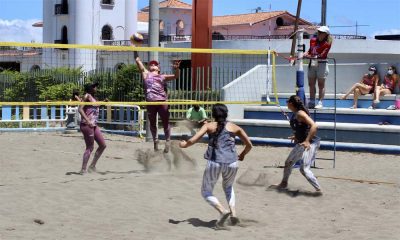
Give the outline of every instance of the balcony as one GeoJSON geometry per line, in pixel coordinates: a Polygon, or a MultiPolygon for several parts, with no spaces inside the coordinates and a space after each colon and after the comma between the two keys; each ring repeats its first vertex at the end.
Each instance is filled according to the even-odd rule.
{"type": "Polygon", "coordinates": [[[100,0],[100,6],[103,8],[109,8],[109,9],[113,8],[115,4],[114,0],[100,0]]]}
{"type": "MultiPolygon", "coordinates": [[[[54,43],[57,44],[68,44],[68,40],[54,40],[54,43]]],[[[55,49],[62,50],[68,50],[68,48],[57,48],[55,49]]]]}
{"type": "Polygon", "coordinates": [[[68,14],[68,4],[55,4],[55,15],[64,15],[68,14]]]}

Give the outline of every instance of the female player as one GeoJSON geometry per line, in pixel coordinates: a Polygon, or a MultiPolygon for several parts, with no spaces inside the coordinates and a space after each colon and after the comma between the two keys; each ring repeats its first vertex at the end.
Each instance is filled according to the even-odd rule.
{"type": "Polygon", "coordinates": [[[287,100],[287,107],[294,113],[290,120],[290,125],[294,132],[294,136],[288,137],[297,144],[290,153],[285,163],[283,178],[280,184],[275,186],[281,189],[287,188],[288,180],[292,170],[293,165],[299,160],[301,159],[300,171],[302,174],[316,190],[320,194],[322,193],[321,188],[317,180],[311,171],[310,168],[315,159],[316,152],[320,144],[320,140],[317,136],[316,138],[317,126],[314,121],[310,118],[308,110],[305,107],[299,96],[293,95],[287,100]]]}
{"type": "MultiPolygon", "coordinates": [[[[87,171],[92,172],[96,172],[96,164],[98,160],[101,156],[106,146],[104,138],[97,124],[99,113],[99,106],[89,105],[81,105],[78,110],[81,115],[80,129],[84,137],[86,148],[83,156],[83,160],[82,167],[80,173],[84,175],[87,171]],[[94,149],[94,141],[96,141],[98,145],[98,149],[96,151],[93,159],[88,170],[87,165],[91,154],[94,149]]],[[[97,90],[98,83],[94,83],[85,85],[85,94],[82,100],[84,102],[96,102],[95,94],[97,90]]]]}
{"type": "Polygon", "coordinates": [[[134,51],[134,55],[137,65],[141,71],[144,82],[146,101],[151,102],[160,102],[160,105],[147,105],[147,112],[150,124],[150,128],[153,140],[154,146],[154,150],[158,152],[158,143],[159,145],[157,130],[157,114],[159,114],[163,124],[164,131],[166,142],[164,151],[165,153],[169,152],[170,144],[170,138],[171,132],[169,122],[169,106],[161,103],[167,101],[166,82],[172,80],[179,78],[180,74],[180,68],[179,70],[180,61],[174,61],[173,68],[175,72],[174,75],[170,75],[160,74],[160,67],[158,62],[154,60],[150,61],[148,65],[149,69],[146,69],[143,64],[136,51],[134,51]]]}
{"type": "Polygon", "coordinates": [[[252,144],[244,130],[235,124],[227,121],[228,110],[226,106],[222,104],[215,104],[212,109],[212,117],[216,121],[204,124],[200,130],[188,141],[180,141],[180,148],[186,148],[196,143],[203,135],[207,133],[209,137],[208,147],[204,157],[207,161],[206,168],[203,177],[201,192],[206,201],[220,213],[220,217],[216,224],[216,227],[223,227],[226,220],[230,215],[232,224],[238,224],[239,220],[236,215],[235,204],[235,194],[233,189],[233,185],[238,168],[238,164],[237,160],[243,161],[244,157],[252,149],[252,144]],[[219,201],[213,194],[214,187],[220,175],[222,175],[222,184],[229,207],[229,211],[225,209],[219,201]],[[235,144],[235,135],[239,137],[246,146],[238,156],[235,144]]]}

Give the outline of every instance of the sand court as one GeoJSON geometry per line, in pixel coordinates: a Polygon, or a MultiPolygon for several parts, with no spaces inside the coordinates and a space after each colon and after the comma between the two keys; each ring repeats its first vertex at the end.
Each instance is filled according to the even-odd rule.
{"type": "MultiPolygon", "coordinates": [[[[227,230],[217,231],[213,228],[219,214],[203,200],[200,193],[201,182],[205,164],[203,157],[206,144],[197,144],[183,151],[173,146],[168,154],[154,153],[150,150],[153,146],[138,138],[105,134],[107,147],[97,166],[98,173],[79,174],[85,144],[80,133],[68,135],[56,133],[1,133],[0,180],[0,239],[236,239],[398,239],[400,235],[400,160],[398,156],[348,152],[338,152],[335,170],[330,161],[317,161],[317,169],[311,169],[317,177],[324,191],[324,196],[314,196],[312,187],[300,173],[298,169],[294,169],[289,181],[289,189],[281,191],[269,188],[271,184],[278,183],[282,176],[282,166],[291,149],[284,147],[255,147],[240,165],[235,188],[238,216],[242,222],[237,226],[228,226],[227,230]]],[[[226,205],[219,180],[215,188],[215,195],[226,205]]],[[[329,151],[320,151],[318,157],[331,156],[329,151]]]]}

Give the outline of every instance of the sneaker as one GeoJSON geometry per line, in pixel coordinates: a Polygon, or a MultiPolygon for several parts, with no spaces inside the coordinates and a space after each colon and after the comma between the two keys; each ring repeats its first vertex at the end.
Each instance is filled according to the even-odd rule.
{"type": "Polygon", "coordinates": [[[354,105],[349,108],[351,109],[357,109],[357,106],[354,106],[354,105]]]}
{"type": "Polygon", "coordinates": [[[226,213],[221,214],[220,219],[216,222],[216,226],[217,228],[220,227],[224,227],[225,223],[225,222],[230,215],[232,213],[228,212],[224,212],[226,213]]]}
{"type": "Polygon", "coordinates": [[[369,110],[376,109],[372,106],[369,106],[368,109],[371,109],[369,110]]]}
{"type": "Polygon", "coordinates": [[[315,109],[315,103],[313,102],[309,102],[308,104],[308,108],[311,109],[315,109]]]}
{"type": "Polygon", "coordinates": [[[380,102],[380,100],[374,100],[373,103],[375,104],[379,104],[380,102]]]}
{"type": "Polygon", "coordinates": [[[389,110],[396,110],[396,109],[395,105],[391,105],[385,109],[389,110]]]}
{"type": "Polygon", "coordinates": [[[315,109],[319,109],[323,108],[323,106],[322,101],[319,101],[317,105],[316,104],[315,109]]]}
{"type": "Polygon", "coordinates": [[[233,226],[235,226],[241,223],[239,218],[237,217],[231,217],[230,219],[232,227],[233,226]]]}

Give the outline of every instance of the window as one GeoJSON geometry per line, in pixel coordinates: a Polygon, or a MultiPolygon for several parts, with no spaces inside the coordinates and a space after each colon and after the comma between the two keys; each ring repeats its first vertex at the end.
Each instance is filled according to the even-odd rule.
{"type": "Polygon", "coordinates": [[[176,35],[184,35],[184,22],[182,20],[178,20],[176,23],[176,35]]]}
{"type": "Polygon", "coordinates": [[[68,0],[62,0],[61,4],[55,4],[55,15],[69,14],[68,13],[68,0]]]}
{"type": "Polygon", "coordinates": [[[104,27],[103,25],[101,39],[104,40],[112,40],[113,38],[113,31],[111,27],[112,26],[106,25],[104,27]]]}
{"type": "Polygon", "coordinates": [[[101,0],[101,4],[108,5],[114,5],[114,0],[101,0]]]}
{"type": "Polygon", "coordinates": [[[276,24],[279,28],[279,26],[283,26],[284,24],[284,20],[280,17],[279,16],[276,20],[276,24]]]}
{"type": "Polygon", "coordinates": [[[68,44],[68,30],[66,26],[63,26],[61,32],[61,43],[64,44],[68,44]]]}

